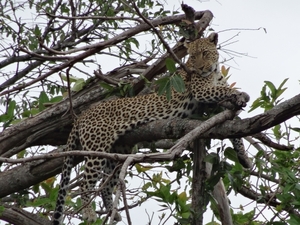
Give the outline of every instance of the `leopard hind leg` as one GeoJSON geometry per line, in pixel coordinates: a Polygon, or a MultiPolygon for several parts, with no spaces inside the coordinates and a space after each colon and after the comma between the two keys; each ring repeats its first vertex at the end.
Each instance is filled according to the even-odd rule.
{"type": "Polygon", "coordinates": [[[106,160],[101,158],[95,157],[85,157],[85,161],[86,161],[83,175],[83,179],[81,182],[80,189],[83,208],[82,211],[82,215],[83,219],[88,221],[91,222],[95,222],[97,219],[97,215],[91,204],[92,198],[89,196],[93,196],[92,191],[94,191],[94,188],[98,180],[99,181],[102,177],[102,171],[106,164],[106,160]]]}
{"type": "MultiPolygon", "coordinates": [[[[107,210],[111,213],[113,209],[113,200],[112,195],[115,188],[119,180],[119,175],[121,170],[121,166],[117,166],[117,162],[113,160],[109,159],[106,159],[106,165],[104,168],[104,173],[107,179],[103,179],[101,182],[105,184],[102,190],[101,191],[103,202],[107,210]]],[[[114,218],[115,221],[121,221],[121,217],[119,213],[117,213],[114,218]]]]}
{"type": "MultiPolygon", "coordinates": [[[[106,159],[106,165],[104,168],[104,172],[107,177],[107,179],[103,179],[102,183],[106,183],[101,191],[103,202],[107,210],[110,212],[113,210],[113,200],[112,195],[115,188],[119,181],[119,177],[121,170],[121,166],[115,161],[110,159],[106,159]]],[[[133,145],[124,145],[125,139],[124,141],[124,136],[121,136],[114,144],[111,151],[113,153],[128,154],[132,153],[132,149],[133,145]]],[[[121,216],[118,212],[113,219],[116,221],[120,221],[122,220],[121,216]]]]}
{"type": "Polygon", "coordinates": [[[65,158],[65,159],[62,171],[60,186],[60,190],[59,188],[57,199],[56,206],[53,217],[53,225],[58,225],[62,223],[63,217],[64,207],[67,191],[68,186],[70,179],[72,169],[74,160],[74,156],[69,156],[65,158]]]}
{"type": "MultiPolygon", "coordinates": [[[[53,225],[58,225],[62,224],[63,219],[64,207],[66,197],[72,170],[72,169],[74,165],[74,156],[67,156],[64,161],[61,177],[60,186],[58,193],[56,205],[55,210],[53,216],[53,225]]],[[[68,139],[68,142],[64,151],[70,151],[76,149],[79,143],[78,131],[76,126],[74,126],[72,131],[68,139]]]]}

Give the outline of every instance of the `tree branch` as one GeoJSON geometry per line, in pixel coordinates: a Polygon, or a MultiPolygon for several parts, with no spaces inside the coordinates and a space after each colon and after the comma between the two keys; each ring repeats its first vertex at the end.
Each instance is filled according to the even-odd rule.
{"type": "Polygon", "coordinates": [[[1,209],[0,218],[0,219],[5,221],[11,224],[20,225],[28,224],[33,225],[51,225],[51,223],[47,218],[43,217],[42,217],[37,214],[30,213],[20,208],[14,207],[8,207],[10,208],[5,207],[3,211],[1,209]]]}

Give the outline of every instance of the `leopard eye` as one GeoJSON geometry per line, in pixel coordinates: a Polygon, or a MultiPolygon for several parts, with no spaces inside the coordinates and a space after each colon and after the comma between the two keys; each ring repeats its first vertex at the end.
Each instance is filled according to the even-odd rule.
{"type": "Polygon", "coordinates": [[[196,56],[192,55],[189,57],[193,60],[197,59],[196,58],[196,56]]]}
{"type": "Polygon", "coordinates": [[[209,55],[208,54],[208,51],[203,51],[202,55],[205,56],[209,55]]]}

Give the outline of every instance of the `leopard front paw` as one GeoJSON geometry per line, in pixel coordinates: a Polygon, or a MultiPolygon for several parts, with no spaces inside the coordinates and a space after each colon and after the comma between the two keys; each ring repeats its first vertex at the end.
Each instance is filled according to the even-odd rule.
{"type": "Polygon", "coordinates": [[[239,92],[234,94],[233,95],[231,101],[235,106],[236,104],[236,107],[240,109],[241,108],[245,107],[246,106],[248,101],[250,100],[250,96],[247,93],[243,92],[239,92]]]}

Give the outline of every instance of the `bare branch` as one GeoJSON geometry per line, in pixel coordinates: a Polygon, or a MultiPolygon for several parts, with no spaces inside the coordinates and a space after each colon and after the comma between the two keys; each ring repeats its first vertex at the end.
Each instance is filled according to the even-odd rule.
{"type": "Polygon", "coordinates": [[[280,144],[274,142],[264,134],[262,133],[258,133],[253,135],[251,135],[255,138],[259,140],[264,144],[272,148],[273,148],[284,151],[288,151],[293,150],[294,146],[288,146],[280,144]]]}
{"type": "MultiPolygon", "coordinates": [[[[238,191],[239,193],[247,198],[251,199],[258,202],[259,203],[266,204],[275,207],[281,205],[279,201],[278,202],[274,195],[270,194],[267,196],[263,196],[259,193],[257,193],[251,189],[247,187],[243,186],[238,191]]],[[[299,212],[291,207],[287,206],[283,206],[282,210],[284,210],[293,214],[297,216],[298,217],[300,217],[300,216],[299,212]]]]}
{"type": "Polygon", "coordinates": [[[79,19],[83,20],[92,19],[90,20],[96,19],[100,19],[105,21],[106,20],[129,20],[136,21],[140,23],[144,22],[138,18],[129,17],[121,16],[116,17],[106,16],[72,16],[72,17],[56,15],[52,14],[46,13],[46,15],[55,19],[55,18],[69,20],[75,20],[79,19]]]}

